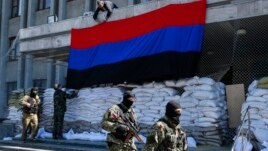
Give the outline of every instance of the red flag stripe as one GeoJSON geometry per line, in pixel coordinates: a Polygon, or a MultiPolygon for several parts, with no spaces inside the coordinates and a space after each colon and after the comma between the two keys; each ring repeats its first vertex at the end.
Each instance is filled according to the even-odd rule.
{"type": "Polygon", "coordinates": [[[76,49],[80,49],[89,48],[100,44],[116,42],[122,41],[137,37],[156,30],[159,29],[172,26],[185,26],[201,24],[205,24],[205,20],[206,2],[205,0],[200,1],[182,4],[172,4],[162,8],[137,16],[121,20],[114,21],[103,23],[93,27],[81,29],[73,29],[71,35],[71,48],[76,49]]]}

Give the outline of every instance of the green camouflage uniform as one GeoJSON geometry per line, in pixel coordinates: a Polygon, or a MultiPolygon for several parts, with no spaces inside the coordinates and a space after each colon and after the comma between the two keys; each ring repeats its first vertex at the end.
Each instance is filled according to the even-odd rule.
{"type": "Polygon", "coordinates": [[[64,115],[66,111],[66,100],[67,96],[65,92],[59,89],[57,89],[54,94],[54,115],[53,117],[54,121],[53,130],[53,138],[55,139],[62,138],[62,134],[64,118],[64,115]]]}
{"type": "Polygon", "coordinates": [[[112,107],[108,109],[106,113],[104,114],[103,119],[101,123],[101,127],[105,130],[110,132],[107,136],[108,150],[111,151],[137,151],[136,145],[135,145],[133,137],[126,141],[125,138],[118,138],[116,132],[116,130],[117,126],[123,123],[126,123],[122,120],[121,115],[124,114],[126,118],[127,117],[133,120],[130,121],[133,121],[133,124],[136,124],[137,119],[135,113],[133,109],[131,108],[125,113],[123,113],[123,112],[118,105],[113,105],[112,107]]]}
{"type": "Polygon", "coordinates": [[[172,123],[170,119],[168,117],[164,116],[153,126],[153,128],[147,138],[147,141],[142,151],[185,151],[187,150],[187,146],[186,133],[183,132],[180,126],[181,125],[176,125],[172,123]]]}

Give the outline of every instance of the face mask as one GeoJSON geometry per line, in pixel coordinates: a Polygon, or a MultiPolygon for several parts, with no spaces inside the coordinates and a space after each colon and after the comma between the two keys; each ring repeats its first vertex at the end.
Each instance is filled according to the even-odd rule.
{"type": "Polygon", "coordinates": [[[37,94],[38,93],[32,92],[30,95],[30,97],[35,98],[37,94]]]}
{"type": "Polygon", "coordinates": [[[166,111],[165,115],[171,119],[174,124],[179,124],[179,120],[180,114],[181,116],[180,110],[178,112],[178,109],[182,109],[181,108],[181,107],[178,103],[174,101],[170,101],[166,106],[166,111]]]}
{"type": "Polygon", "coordinates": [[[178,124],[180,123],[180,119],[179,119],[181,114],[180,113],[175,117],[173,117],[171,118],[173,123],[177,125],[178,124]]]}
{"type": "Polygon", "coordinates": [[[128,99],[124,99],[122,103],[129,109],[132,105],[133,104],[133,100],[132,102],[128,97],[128,99]]]}

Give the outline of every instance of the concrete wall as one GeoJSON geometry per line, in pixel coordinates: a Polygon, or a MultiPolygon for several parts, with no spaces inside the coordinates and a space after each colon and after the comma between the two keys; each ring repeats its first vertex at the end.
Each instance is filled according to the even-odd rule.
{"type": "MultiPolygon", "coordinates": [[[[23,30],[22,40],[24,40],[21,45],[24,52],[31,51],[37,49],[45,49],[67,47],[69,46],[70,37],[69,32],[72,27],[81,28],[90,26],[94,26],[96,24],[91,17],[83,17],[82,15],[84,11],[84,4],[85,0],[78,0],[74,1],[68,2],[67,7],[67,16],[68,20],[64,20],[54,24],[46,24],[49,13],[49,9],[37,11],[37,16],[36,25],[40,25],[23,30]],[[40,38],[41,35],[44,38],[40,38]]],[[[268,0],[232,0],[229,5],[228,3],[223,5],[208,8],[207,17],[207,23],[217,22],[225,20],[231,20],[235,19],[255,16],[268,14],[268,0]]],[[[124,7],[130,4],[130,0],[112,0],[120,7],[116,12],[112,19],[117,19],[129,17],[144,12],[148,11],[155,8],[159,4],[155,3],[149,3],[138,5],[134,7],[124,7]]],[[[38,62],[34,61],[33,74],[33,79],[46,79],[46,67],[45,60],[43,60],[38,62]]],[[[20,17],[16,17],[9,20],[9,37],[15,37],[19,29],[19,23],[20,17]]],[[[12,74],[17,72],[17,61],[8,62],[7,73],[13,73],[7,75],[7,82],[16,81],[16,74],[12,74]]],[[[230,0],[207,0],[208,4],[211,4],[224,2],[228,2],[230,0]]],[[[164,3],[165,0],[151,0],[154,1],[159,1],[158,3],[164,3]]],[[[63,73],[66,75],[66,68],[63,73]]],[[[174,0],[172,1],[176,2],[179,0],[174,0]]]]}
{"type": "Polygon", "coordinates": [[[11,61],[13,62],[8,62],[7,67],[7,73],[9,73],[7,77],[6,78],[7,83],[8,82],[12,82],[17,81],[17,61],[11,61]]]}
{"type": "Polygon", "coordinates": [[[72,1],[67,4],[67,16],[68,20],[70,18],[74,18],[80,16],[82,16],[84,12],[84,10],[85,0],[74,0],[76,1],[72,1]]]}
{"type": "Polygon", "coordinates": [[[9,38],[12,37],[16,37],[16,36],[18,33],[20,26],[20,18],[18,17],[14,18],[13,18],[9,20],[9,29],[8,34],[9,32],[8,36],[9,38]]]}
{"type": "Polygon", "coordinates": [[[222,2],[231,1],[229,0],[207,0],[208,5],[209,4],[222,2]]]}
{"type": "Polygon", "coordinates": [[[47,72],[46,65],[46,60],[41,60],[37,61],[34,61],[33,66],[33,79],[46,79],[47,72]]]}
{"type": "MultiPolygon", "coordinates": [[[[33,64],[33,79],[46,79],[47,70],[46,67],[46,60],[41,60],[37,61],[34,61],[33,64]]],[[[8,62],[7,67],[7,73],[9,73],[7,77],[6,78],[7,82],[13,82],[17,80],[17,61],[11,61],[13,62],[8,62]]]]}
{"type": "Polygon", "coordinates": [[[1,140],[5,137],[13,137],[14,135],[15,125],[14,124],[4,123],[0,123],[0,140],[1,140]]]}
{"type": "MultiPolygon", "coordinates": [[[[67,3],[67,19],[78,17],[78,16],[82,16],[84,12],[84,4],[85,0],[74,0],[76,1],[71,1],[67,3]]],[[[10,19],[9,33],[9,37],[12,37],[16,36],[19,30],[19,25],[20,17],[18,17],[10,19]]],[[[36,18],[36,23],[37,27],[39,25],[46,24],[47,22],[47,16],[49,16],[49,9],[44,9],[46,10],[41,10],[37,11],[36,18]]],[[[114,3],[121,8],[121,7],[125,7],[128,5],[132,5],[128,3],[130,2],[126,0],[113,0],[114,3]]],[[[228,1],[230,0],[207,0],[208,4],[216,3],[221,2],[228,1]]],[[[249,1],[253,1],[251,0],[232,0],[235,2],[240,2],[249,1]]],[[[148,0],[144,0],[145,3],[150,0],[148,0]]],[[[161,1],[159,0],[151,0],[152,1],[161,1]]]]}
{"type": "MultiPolygon", "coordinates": [[[[70,35],[69,33],[72,28],[81,28],[93,26],[97,24],[92,18],[91,16],[87,17],[79,17],[61,21],[53,24],[39,26],[28,29],[22,29],[23,35],[20,36],[22,41],[21,46],[21,51],[24,52],[46,49],[57,49],[61,47],[68,47],[70,44],[70,35]],[[59,43],[55,40],[56,38],[58,41],[65,40],[59,43]]],[[[242,18],[252,17],[260,15],[264,15],[268,14],[268,0],[259,0],[257,1],[248,3],[236,4],[228,4],[220,6],[212,7],[207,9],[207,15],[206,22],[208,23],[224,21],[237,19],[242,18]]],[[[180,3],[180,0],[161,0],[161,1],[132,6],[120,8],[114,11],[114,15],[109,20],[115,20],[122,19],[148,12],[171,3],[180,3]]]]}
{"type": "Polygon", "coordinates": [[[43,9],[45,10],[40,10],[36,12],[37,14],[36,15],[37,17],[36,22],[37,27],[38,25],[47,24],[47,16],[49,16],[49,9],[43,9]]]}
{"type": "Polygon", "coordinates": [[[119,7],[124,7],[128,6],[128,1],[126,0],[112,0],[112,2],[113,2],[119,7]]]}

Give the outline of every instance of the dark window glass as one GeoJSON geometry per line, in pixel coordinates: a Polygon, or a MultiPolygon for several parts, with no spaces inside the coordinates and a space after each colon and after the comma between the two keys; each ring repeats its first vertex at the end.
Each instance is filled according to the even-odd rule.
{"type": "Polygon", "coordinates": [[[17,82],[7,82],[7,89],[8,93],[11,93],[12,91],[17,89],[17,82]]]}
{"type": "Polygon", "coordinates": [[[11,14],[11,18],[18,17],[19,13],[19,0],[13,0],[11,1],[12,3],[11,14]]]}
{"type": "Polygon", "coordinates": [[[9,38],[10,43],[9,41],[9,47],[11,47],[13,42],[14,42],[15,38],[16,37],[13,37],[9,38]]]}
{"type": "Polygon", "coordinates": [[[51,2],[51,0],[38,0],[38,8],[36,9],[41,10],[42,10],[50,8],[51,2]]]}
{"type": "Polygon", "coordinates": [[[8,96],[7,101],[11,98],[11,96],[10,98],[11,94],[12,91],[17,89],[17,82],[7,82],[7,94],[8,94],[7,98],[8,96]]]}
{"type": "Polygon", "coordinates": [[[50,8],[51,4],[51,0],[46,0],[45,7],[46,8],[50,8]]]}
{"type": "Polygon", "coordinates": [[[141,0],[134,0],[134,4],[138,4],[141,3],[141,0]]]}
{"type": "Polygon", "coordinates": [[[18,4],[18,0],[13,0],[13,5],[18,6],[19,2],[18,4]]]}
{"type": "Polygon", "coordinates": [[[46,88],[46,79],[36,79],[34,80],[33,81],[33,86],[35,87],[42,88],[46,88]]]}
{"type": "Polygon", "coordinates": [[[44,8],[44,0],[38,0],[38,10],[43,10],[44,8]]]}

